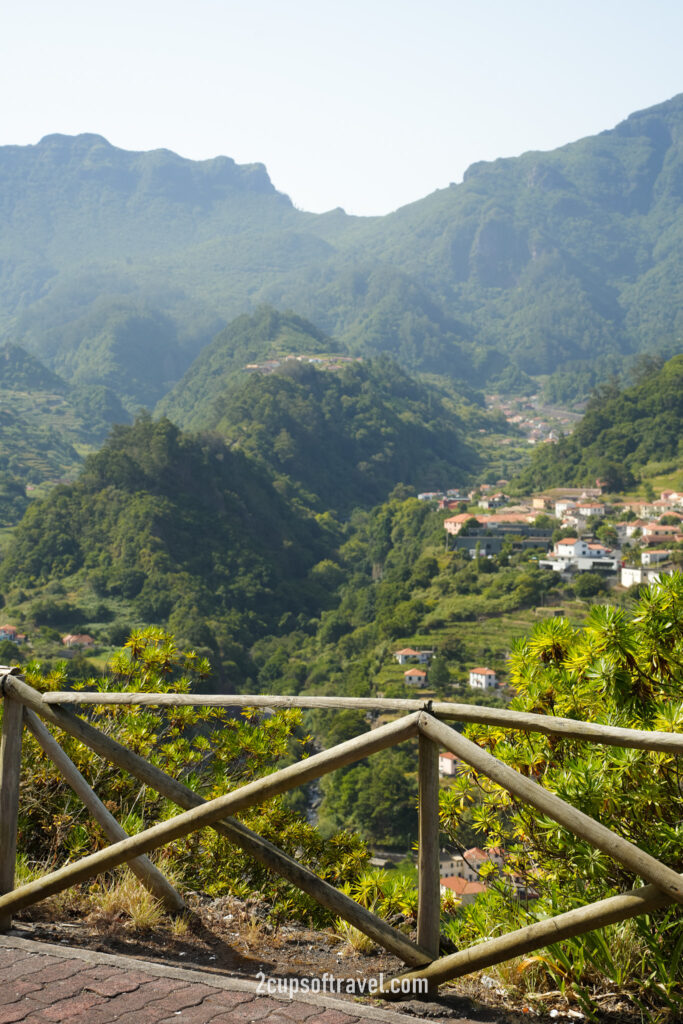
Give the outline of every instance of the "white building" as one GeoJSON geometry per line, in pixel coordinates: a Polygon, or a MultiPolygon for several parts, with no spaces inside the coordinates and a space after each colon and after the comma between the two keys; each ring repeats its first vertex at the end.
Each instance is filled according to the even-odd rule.
{"type": "Polygon", "coordinates": [[[620,581],[622,586],[627,587],[640,584],[651,585],[658,582],[663,574],[668,575],[672,575],[674,570],[668,567],[655,568],[642,566],[638,567],[627,567],[625,566],[621,568],[621,576],[620,581]]]}
{"type": "Polygon", "coordinates": [[[664,549],[649,549],[651,550],[646,550],[641,553],[641,565],[648,566],[667,561],[671,558],[671,551],[664,549]]]}
{"type": "Polygon", "coordinates": [[[404,681],[406,685],[417,686],[424,686],[427,681],[427,672],[421,669],[408,669],[404,674],[404,681]]]}
{"type": "Polygon", "coordinates": [[[561,573],[571,570],[582,571],[590,571],[597,569],[613,572],[617,572],[620,553],[597,541],[588,541],[574,537],[562,538],[555,544],[552,554],[544,559],[539,559],[538,565],[542,568],[548,568],[561,573]]]}
{"type": "Polygon", "coordinates": [[[497,680],[496,673],[491,669],[484,667],[478,667],[470,670],[469,675],[469,687],[486,690],[497,686],[497,680]]]}
{"type": "Polygon", "coordinates": [[[405,648],[398,651],[394,652],[394,656],[399,664],[403,664],[414,661],[420,664],[428,664],[433,654],[433,650],[418,650],[410,648],[405,648]]]}
{"type": "Polygon", "coordinates": [[[456,774],[458,765],[462,763],[458,757],[450,752],[440,752],[438,760],[438,766],[439,774],[442,775],[451,777],[456,774]]]}

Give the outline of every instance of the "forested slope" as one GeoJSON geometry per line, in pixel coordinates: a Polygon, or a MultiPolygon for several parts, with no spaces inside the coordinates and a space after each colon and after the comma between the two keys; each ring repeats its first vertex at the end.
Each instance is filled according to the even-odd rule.
{"type": "Polygon", "coordinates": [[[561,485],[590,485],[600,476],[610,490],[623,490],[633,485],[642,467],[652,460],[660,461],[680,456],[683,433],[683,354],[664,362],[656,359],[646,361],[641,382],[622,389],[616,382],[599,387],[590,401],[585,414],[571,435],[554,444],[545,444],[534,451],[532,463],[514,482],[515,489],[523,491],[561,485]]]}
{"type": "Polygon", "coordinates": [[[477,430],[505,429],[504,423],[486,414],[481,396],[468,388],[447,391],[413,380],[389,357],[359,362],[334,353],[337,346],[303,318],[263,308],[253,315],[240,317],[205,350],[157,410],[185,428],[209,430],[222,436],[231,448],[247,453],[285,485],[300,490],[306,503],[322,511],[331,509],[348,513],[355,505],[370,506],[384,499],[397,483],[411,484],[419,490],[460,486],[482,462],[476,444],[477,430]],[[292,353],[311,357],[317,361],[283,360],[274,370],[245,372],[246,361],[265,363],[292,353]]]}
{"type": "MultiPolygon", "coordinates": [[[[20,588],[32,588],[41,599],[67,580],[83,604],[77,608],[64,607],[65,624],[74,626],[73,618],[104,623],[119,615],[129,623],[166,623],[182,638],[211,647],[219,657],[242,657],[245,644],[276,628],[280,617],[291,609],[304,616],[326,603],[326,593],[308,573],[327,552],[334,534],[301,508],[295,509],[278,493],[267,476],[239,452],[231,452],[219,441],[192,439],[169,422],[142,417],[131,427],[117,427],[101,451],[89,457],[76,484],[54,488],[48,499],[32,503],[14,535],[12,546],[0,567],[0,589],[13,600],[20,588]]],[[[33,621],[60,622],[58,615],[39,607],[33,621]]]]}

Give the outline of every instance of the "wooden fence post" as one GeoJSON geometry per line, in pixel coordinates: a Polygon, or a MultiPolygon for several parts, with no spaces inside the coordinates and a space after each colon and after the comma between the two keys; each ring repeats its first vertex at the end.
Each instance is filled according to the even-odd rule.
{"type": "MultiPolygon", "coordinates": [[[[21,703],[5,696],[3,702],[2,734],[0,741],[0,895],[11,892],[14,888],[16,855],[23,716],[23,709],[21,703]]],[[[8,930],[11,926],[11,913],[0,912],[0,931],[8,930]]]]}
{"type": "Polygon", "coordinates": [[[439,956],[440,931],[440,872],[439,849],[439,799],[438,744],[420,733],[419,740],[419,820],[417,941],[419,945],[429,951],[434,959],[439,956]]]}

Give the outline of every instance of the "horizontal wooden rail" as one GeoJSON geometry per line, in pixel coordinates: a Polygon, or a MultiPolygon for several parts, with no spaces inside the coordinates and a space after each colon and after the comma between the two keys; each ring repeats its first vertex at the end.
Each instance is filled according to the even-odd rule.
{"type": "MultiPolygon", "coordinates": [[[[514,711],[445,702],[324,697],[77,692],[41,694],[16,677],[0,670],[0,685],[10,707],[19,702],[176,803],[186,811],[0,897],[0,922],[13,912],[205,826],[210,826],[403,959],[412,970],[401,978],[424,978],[432,986],[573,936],[683,900],[683,876],[493,756],[441,720],[446,719],[523,730],[624,747],[683,753],[683,734],[628,729],[514,711]],[[442,746],[501,786],[652,884],[533,924],[434,961],[438,953],[438,796],[437,753],[442,746]],[[414,736],[420,737],[420,902],[417,944],[226,814],[244,809],[414,736]],[[340,708],[378,712],[404,712],[402,717],[208,802],[188,788],[67,709],[66,704],[172,707],[176,706],[340,708]]],[[[49,746],[43,727],[27,712],[32,729],[49,746]]]]}
{"type": "Polygon", "coordinates": [[[425,709],[438,718],[507,728],[527,730],[583,741],[623,747],[683,754],[683,734],[623,728],[559,717],[458,703],[405,699],[322,697],[267,695],[215,694],[192,694],[72,691],[43,693],[42,700],[47,704],[93,704],[97,705],[251,707],[317,709],[350,709],[360,711],[409,713],[425,709]]]}

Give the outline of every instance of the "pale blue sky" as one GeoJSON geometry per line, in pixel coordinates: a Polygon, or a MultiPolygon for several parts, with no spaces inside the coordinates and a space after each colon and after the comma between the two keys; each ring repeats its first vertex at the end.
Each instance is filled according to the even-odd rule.
{"type": "Polygon", "coordinates": [[[49,133],[97,132],[119,147],[131,149],[166,147],[195,160],[225,153],[240,162],[264,162],[276,187],[288,193],[299,207],[319,212],[339,205],[353,213],[384,213],[461,178],[470,162],[550,148],[612,126],[629,114],[683,92],[683,4],[678,0],[572,0],[449,0],[347,0],[338,3],[325,0],[119,0],[105,4],[99,0],[7,0],[0,14],[0,144],[30,144],[49,133]]]}

